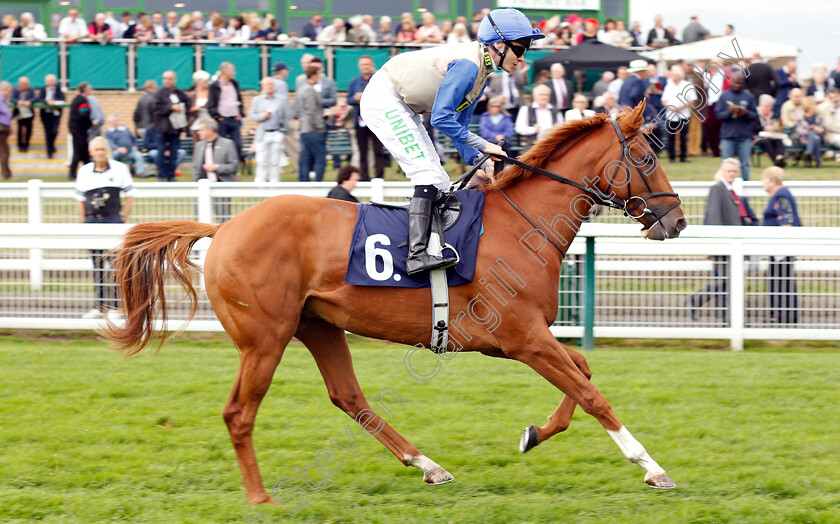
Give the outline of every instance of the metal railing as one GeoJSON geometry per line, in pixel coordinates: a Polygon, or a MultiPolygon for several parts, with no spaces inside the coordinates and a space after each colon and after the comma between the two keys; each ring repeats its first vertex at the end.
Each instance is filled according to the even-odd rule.
{"type": "MultiPolygon", "coordinates": [[[[331,182],[227,183],[213,183],[203,180],[198,182],[176,183],[147,182],[137,185],[131,222],[139,222],[172,219],[197,220],[210,223],[230,217],[270,197],[282,194],[299,194],[322,198],[335,184],[331,182]],[[225,201],[225,215],[214,218],[214,203],[225,201]]],[[[46,182],[34,179],[24,183],[0,184],[0,223],[78,223],[74,184],[69,182],[46,182]]],[[[792,181],[785,183],[796,199],[803,226],[822,227],[840,227],[840,182],[824,181],[792,181]]],[[[671,184],[682,200],[682,208],[690,224],[697,225],[702,223],[707,196],[712,182],[675,182],[671,184]]],[[[359,183],[354,191],[358,199],[378,201],[399,201],[412,196],[411,182],[383,182],[380,178],[369,182],[359,183]]],[[[758,181],[742,182],[740,193],[748,197],[755,213],[760,216],[766,204],[768,196],[758,181]]],[[[607,211],[594,218],[593,222],[626,223],[627,219],[619,213],[607,211]]]]}
{"type": "MultiPolygon", "coordinates": [[[[560,282],[557,323],[551,328],[556,337],[583,338],[585,348],[592,348],[595,338],[729,339],[733,350],[741,350],[745,339],[840,340],[840,228],[767,228],[708,226],[690,226],[679,239],[656,243],[639,238],[639,225],[584,224],[564,261],[560,282]],[[711,304],[699,305],[694,320],[684,304],[697,290],[710,283],[718,284],[717,289],[706,294],[711,304]],[[778,265],[780,260],[788,260],[790,272],[781,276],[768,273],[772,264],[778,265]],[[773,323],[764,322],[780,311],[798,317],[773,323]],[[715,264],[723,260],[727,268],[725,277],[715,273],[715,264]],[[780,291],[778,281],[788,286],[780,291]]],[[[111,248],[131,225],[70,224],[0,224],[0,328],[43,329],[94,329],[102,322],[79,318],[94,305],[95,289],[91,251],[111,248]],[[35,250],[40,255],[34,260],[30,253],[35,250]],[[30,274],[41,274],[41,279],[32,279],[30,274]]],[[[221,331],[205,294],[201,294],[197,317],[186,328],[193,331],[221,331]]],[[[188,305],[176,301],[184,294],[174,282],[167,284],[172,324],[166,327],[173,329],[186,317],[188,305]]],[[[206,238],[197,244],[192,257],[200,264],[211,242],[206,238]]]]}

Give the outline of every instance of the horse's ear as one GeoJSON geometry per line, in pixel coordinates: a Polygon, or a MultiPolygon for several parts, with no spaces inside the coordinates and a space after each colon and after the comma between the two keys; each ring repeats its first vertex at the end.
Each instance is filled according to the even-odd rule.
{"type": "Polygon", "coordinates": [[[633,112],[634,117],[634,121],[638,121],[638,120],[643,118],[644,111],[646,107],[646,98],[642,98],[642,99],[636,107],[633,112]]]}

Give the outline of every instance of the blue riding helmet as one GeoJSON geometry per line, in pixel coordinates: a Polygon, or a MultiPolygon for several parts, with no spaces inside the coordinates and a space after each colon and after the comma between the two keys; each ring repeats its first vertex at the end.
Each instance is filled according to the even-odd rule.
{"type": "Polygon", "coordinates": [[[530,41],[546,38],[539,30],[533,28],[528,18],[518,10],[511,8],[493,10],[482,20],[478,29],[477,38],[481,43],[490,44],[502,41],[508,44],[512,41],[520,41],[526,48],[530,47],[530,41]]]}

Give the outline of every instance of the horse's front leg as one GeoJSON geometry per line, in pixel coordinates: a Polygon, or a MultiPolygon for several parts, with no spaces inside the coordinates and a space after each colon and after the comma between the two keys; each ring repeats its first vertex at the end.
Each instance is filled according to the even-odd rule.
{"type": "Polygon", "coordinates": [[[564,347],[554,339],[549,330],[542,326],[529,326],[524,332],[538,335],[510,337],[508,344],[502,343],[502,349],[509,356],[530,366],[576,403],[587,413],[595,417],[607,431],[627,459],[645,470],[645,482],[656,488],[667,489],[674,488],[675,484],[662,468],[653,460],[642,445],[633,437],[616,416],[608,402],[576,364],[564,347]]]}
{"type": "MultiPolygon", "coordinates": [[[[561,403],[543,426],[539,427],[532,424],[524,430],[521,438],[519,448],[521,453],[525,453],[534,447],[555,435],[566,430],[569,426],[577,403],[568,396],[565,396],[561,403]]],[[[560,345],[569,355],[579,370],[590,380],[592,375],[591,371],[583,355],[562,344],[560,345]]]]}

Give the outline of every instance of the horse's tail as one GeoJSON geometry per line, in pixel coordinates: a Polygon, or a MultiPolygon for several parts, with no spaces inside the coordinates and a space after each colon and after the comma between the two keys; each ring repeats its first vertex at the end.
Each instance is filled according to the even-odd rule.
{"type": "Polygon", "coordinates": [[[167,277],[173,276],[187,292],[190,302],[190,310],[187,322],[193,318],[197,309],[197,294],[192,282],[193,278],[201,269],[189,259],[189,253],[196,242],[205,237],[213,237],[221,226],[180,220],[137,224],[125,234],[120,245],[114,249],[115,281],[119,284],[122,304],[125,311],[125,322],[122,328],[110,323],[99,333],[111,342],[112,348],[126,356],[138,354],[154,337],[160,339],[155,355],[169,337],[165,330],[167,318],[166,298],[164,288],[167,277]],[[154,329],[154,322],[159,316],[165,331],[159,332],[154,329]]]}

